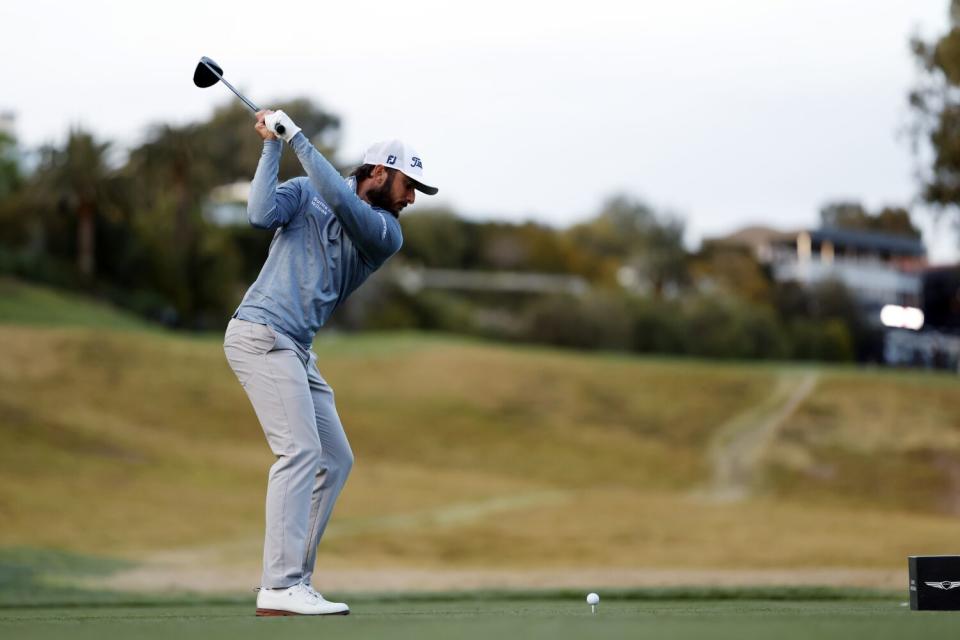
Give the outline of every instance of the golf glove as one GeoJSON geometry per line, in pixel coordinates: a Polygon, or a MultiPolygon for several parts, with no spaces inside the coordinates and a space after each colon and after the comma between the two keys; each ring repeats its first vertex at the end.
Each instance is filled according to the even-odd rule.
{"type": "Polygon", "coordinates": [[[267,129],[289,143],[292,139],[301,129],[281,110],[268,114],[265,118],[265,122],[267,129]],[[278,124],[283,126],[283,133],[279,133],[277,129],[278,124]]]}

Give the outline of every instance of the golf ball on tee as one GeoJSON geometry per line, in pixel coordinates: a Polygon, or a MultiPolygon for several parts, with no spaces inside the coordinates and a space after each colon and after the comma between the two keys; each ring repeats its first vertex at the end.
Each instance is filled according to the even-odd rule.
{"type": "Polygon", "coordinates": [[[589,605],[594,606],[598,604],[600,600],[599,595],[595,593],[589,593],[586,598],[586,601],[589,605]]]}

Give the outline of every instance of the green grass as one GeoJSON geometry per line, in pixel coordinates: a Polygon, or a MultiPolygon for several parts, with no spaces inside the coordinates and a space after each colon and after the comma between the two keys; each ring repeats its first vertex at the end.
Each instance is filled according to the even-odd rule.
{"type": "Polygon", "coordinates": [[[128,330],[149,328],[149,324],[132,314],[115,308],[105,303],[91,300],[82,296],[47,287],[28,284],[8,278],[0,278],[0,324],[21,324],[47,326],[78,326],[128,330]]]}
{"type": "Polygon", "coordinates": [[[125,637],[168,638],[298,638],[313,634],[335,634],[339,638],[472,638],[507,637],[546,638],[618,637],[697,638],[807,638],[813,628],[819,638],[899,638],[943,633],[954,621],[950,614],[910,613],[900,605],[899,595],[877,590],[818,587],[742,588],[695,587],[631,589],[599,589],[603,598],[597,615],[590,614],[582,590],[560,589],[328,594],[351,603],[351,617],[255,619],[253,593],[194,596],[181,593],[153,594],[82,589],[62,584],[65,576],[95,575],[123,568],[114,560],[101,556],[87,556],[22,548],[0,552],[0,637],[37,639],[125,637]]]}
{"type": "Polygon", "coordinates": [[[604,601],[594,616],[579,596],[562,599],[537,600],[375,601],[355,601],[351,616],[319,619],[307,618],[255,619],[251,603],[214,605],[0,610],[0,637],[31,639],[128,637],[147,638],[202,638],[219,639],[333,637],[343,640],[354,638],[481,638],[571,639],[576,638],[655,638],[669,640],[771,638],[786,640],[813,638],[820,640],[867,638],[874,640],[952,636],[956,629],[956,614],[941,612],[910,612],[896,600],[860,601],[680,600],[622,600],[604,601]]]}

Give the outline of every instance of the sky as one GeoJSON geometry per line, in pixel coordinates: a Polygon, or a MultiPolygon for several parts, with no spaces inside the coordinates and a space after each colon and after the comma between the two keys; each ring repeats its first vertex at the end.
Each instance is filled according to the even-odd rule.
{"type": "Polygon", "coordinates": [[[617,192],[634,196],[686,220],[688,245],[754,223],[787,229],[817,225],[819,208],[829,200],[859,200],[872,209],[891,204],[915,207],[934,262],[959,260],[957,236],[945,222],[937,224],[917,201],[916,159],[905,131],[911,119],[906,96],[920,75],[907,46],[912,35],[933,38],[948,28],[948,0],[662,0],[563,2],[489,0],[482,2],[368,0],[364,3],[205,1],[155,3],[36,0],[1,4],[0,109],[15,112],[17,138],[27,147],[63,140],[71,126],[82,125],[123,150],[141,142],[152,123],[199,121],[233,98],[223,87],[194,88],[191,75],[201,55],[210,56],[224,68],[225,77],[260,105],[305,96],[343,118],[337,162],[352,165],[375,140],[399,136],[420,151],[426,175],[440,188],[439,196],[421,198],[475,219],[531,220],[563,227],[596,215],[604,200],[617,192]]]}

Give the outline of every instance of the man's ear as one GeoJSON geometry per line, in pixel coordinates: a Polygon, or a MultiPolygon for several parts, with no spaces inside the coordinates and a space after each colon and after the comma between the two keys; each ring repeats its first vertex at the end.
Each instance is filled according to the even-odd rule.
{"type": "Polygon", "coordinates": [[[371,173],[371,177],[374,183],[378,188],[382,186],[385,182],[387,178],[387,169],[382,165],[376,165],[371,173]]]}

